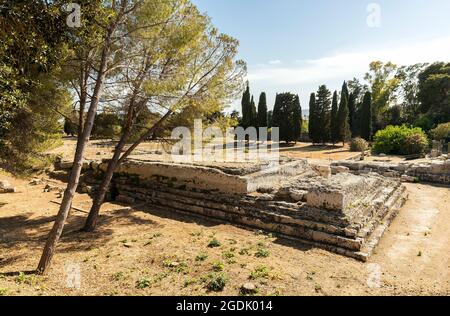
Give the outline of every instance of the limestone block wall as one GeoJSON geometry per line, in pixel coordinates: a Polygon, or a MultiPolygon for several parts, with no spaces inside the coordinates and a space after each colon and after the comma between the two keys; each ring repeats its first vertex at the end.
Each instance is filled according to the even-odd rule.
{"type": "MultiPolygon", "coordinates": [[[[181,164],[158,162],[152,161],[148,162],[129,160],[120,166],[116,172],[118,174],[136,175],[139,179],[144,180],[152,179],[172,184],[176,186],[185,186],[190,189],[216,191],[224,193],[239,194],[245,194],[256,191],[262,188],[271,188],[279,186],[286,181],[289,177],[298,175],[304,172],[307,168],[307,162],[303,160],[294,161],[268,168],[263,167],[260,171],[247,174],[245,169],[241,171],[243,175],[230,174],[226,173],[226,169],[222,169],[189,164],[181,164]]],[[[107,163],[103,163],[98,166],[104,173],[107,168],[107,163]]]]}

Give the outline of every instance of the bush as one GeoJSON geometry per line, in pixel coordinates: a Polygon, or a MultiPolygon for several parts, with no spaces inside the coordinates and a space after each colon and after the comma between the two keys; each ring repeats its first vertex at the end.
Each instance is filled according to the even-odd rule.
{"type": "Polygon", "coordinates": [[[210,274],[210,279],[207,285],[207,289],[210,291],[218,292],[223,291],[223,290],[228,282],[228,278],[226,275],[222,274],[212,274],[211,276],[210,274]]]}
{"type": "Polygon", "coordinates": [[[430,131],[430,133],[431,137],[435,140],[442,141],[442,140],[446,141],[446,140],[450,139],[450,122],[447,123],[441,124],[440,124],[434,129],[430,131]]]}
{"type": "Polygon", "coordinates": [[[211,240],[210,241],[208,245],[209,248],[216,248],[221,246],[221,245],[220,241],[215,238],[214,238],[211,240]]]}
{"type": "Polygon", "coordinates": [[[404,155],[423,154],[426,150],[428,146],[428,140],[424,133],[416,133],[406,137],[404,144],[400,152],[400,153],[404,155]]]}
{"type": "Polygon", "coordinates": [[[368,143],[367,141],[363,139],[358,137],[351,140],[350,149],[353,152],[362,152],[367,150],[368,148],[368,143]]]}
{"type": "Polygon", "coordinates": [[[424,152],[428,145],[428,141],[427,137],[421,128],[410,128],[405,125],[401,126],[389,126],[384,129],[377,132],[374,138],[373,153],[396,154],[407,155],[414,154],[420,154],[424,152]]]}

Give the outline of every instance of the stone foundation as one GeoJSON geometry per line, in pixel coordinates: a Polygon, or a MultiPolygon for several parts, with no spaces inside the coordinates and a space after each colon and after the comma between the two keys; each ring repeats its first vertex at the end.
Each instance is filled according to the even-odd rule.
{"type": "Polygon", "coordinates": [[[331,166],[333,173],[339,173],[342,167],[347,168],[353,173],[363,175],[372,172],[374,172],[387,177],[398,178],[405,182],[426,182],[450,185],[450,160],[446,160],[433,160],[429,162],[422,162],[418,163],[410,162],[393,163],[379,162],[349,161],[343,161],[333,162],[331,166]]]}
{"type": "MultiPolygon", "coordinates": [[[[236,168],[224,166],[185,165],[155,162],[127,161],[115,174],[112,185],[116,200],[129,204],[145,202],[156,208],[171,212],[187,213],[211,219],[272,232],[284,237],[292,238],[304,243],[363,261],[369,257],[386,229],[407,198],[405,188],[399,180],[391,179],[372,173],[361,176],[345,172],[332,175],[330,168],[311,166],[304,160],[284,161],[279,167],[253,166],[236,168]]],[[[106,167],[105,163],[91,162],[83,175],[83,190],[92,193],[106,167]]]]}

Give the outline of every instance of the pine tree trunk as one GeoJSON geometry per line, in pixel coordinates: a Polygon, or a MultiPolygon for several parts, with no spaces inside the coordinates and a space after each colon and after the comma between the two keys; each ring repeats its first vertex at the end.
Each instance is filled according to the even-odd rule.
{"type": "Polygon", "coordinates": [[[90,232],[94,231],[97,225],[98,217],[101,206],[104,202],[107,193],[113,176],[114,172],[118,166],[118,162],[120,158],[123,149],[129,137],[129,132],[126,133],[128,134],[124,134],[119,142],[116,147],[114,153],[113,158],[109,161],[107,169],[103,179],[95,195],[92,206],[90,210],[89,214],[84,226],[83,231],[90,232]]]}
{"type": "Polygon", "coordinates": [[[67,187],[65,191],[63,199],[53,227],[50,233],[42,254],[37,270],[38,273],[43,274],[47,273],[51,263],[56,246],[63,231],[64,226],[71,208],[73,199],[77,189],[82,168],[83,162],[83,157],[93,126],[98,104],[102,93],[104,80],[105,80],[109,56],[110,37],[111,32],[104,43],[104,49],[102,53],[100,66],[91,102],[82,135],[78,137],[77,147],[72,168],[67,187]]]}
{"type": "Polygon", "coordinates": [[[101,206],[104,202],[105,197],[108,191],[114,172],[131,153],[137,146],[154,133],[154,132],[172,113],[172,111],[168,111],[164,116],[145,133],[131,146],[121,155],[123,149],[129,137],[131,129],[127,131],[128,135],[124,135],[119,142],[115,149],[113,157],[108,164],[107,170],[100,186],[99,187],[94,199],[93,204],[90,211],[83,230],[87,232],[91,232],[95,230],[97,225],[99,213],[101,206]]]}

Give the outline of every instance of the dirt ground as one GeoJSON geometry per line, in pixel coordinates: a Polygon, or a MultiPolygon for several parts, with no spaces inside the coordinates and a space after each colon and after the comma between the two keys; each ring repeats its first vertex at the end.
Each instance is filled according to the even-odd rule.
{"type": "MultiPolygon", "coordinates": [[[[88,234],[79,232],[86,214],[75,210],[71,214],[48,276],[38,276],[28,273],[36,268],[46,237],[59,206],[51,202],[58,199],[55,192],[43,193],[44,185],[31,186],[28,180],[15,178],[0,171],[0,178],[5,179],[17,187],[18,193],[0,195],[0,295],[239,295],[241,286],[249,281],[258,287],[257,295],[450,295],[450,228],[449,187],[407,183],[410,198],[383,238],[369,262],[363,263],[322,250],[253,231],[176,213],[162,212],[140,205],[131,209],[117,204],[106,204],[102,211],[100,226],[97,232],[88,234]],[[224,274],[228,282],[222,292],[211,292],[207,289],[212,276],[224,274]],[[218,241],[215,248],[207,246],[214,238],[218,241]]],[[[88,211],[90,202],[88,195],[77,195],[73,205],[88,211]]]]}

